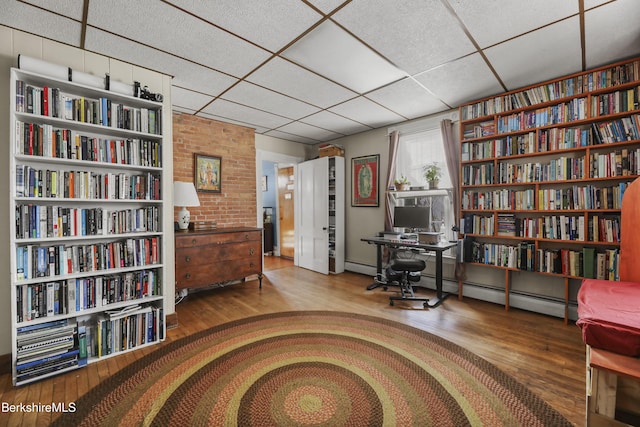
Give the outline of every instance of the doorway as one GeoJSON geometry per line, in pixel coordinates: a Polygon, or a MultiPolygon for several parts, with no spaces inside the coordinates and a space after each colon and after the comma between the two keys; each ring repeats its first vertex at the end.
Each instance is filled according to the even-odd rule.
{"type": "Polygon", "coordinates": [[[278,168],[277,186],[278,200],[278,236],[280,256],[290,259],[294,259],[295,253],[295,216],[294,212],[295,190],[295,172],[292,166],[278,168]]]}

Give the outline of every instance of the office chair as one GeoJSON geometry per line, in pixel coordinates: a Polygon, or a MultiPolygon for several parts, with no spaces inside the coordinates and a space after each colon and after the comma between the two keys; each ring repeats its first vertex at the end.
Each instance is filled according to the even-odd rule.
{"type": "MultiPolygon", "coordinates": [[[[412,282],[418,282],[421,276],[421,272],[426,268],[426,262],[420,259],[404,258],[396,258],[391,261],[386,270],[387,280],[399,286],[399,295],[389,297],[389,303],[392,307],[395,301],[400,300],[423,301],[423,306],[427,309],[429,299],[422,297],[416,297],[413,290],[412,282]]],[[[382,289],[386,290],[386,286],[382,289]]]]}

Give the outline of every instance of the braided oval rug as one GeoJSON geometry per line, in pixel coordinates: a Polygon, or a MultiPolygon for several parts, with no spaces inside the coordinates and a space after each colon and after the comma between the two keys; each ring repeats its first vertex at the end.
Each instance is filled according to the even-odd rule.
{"type": "Polygon", "coordinates": [[[201,426],[429,426],[571,426],[564,417],[521,384],[486,361],[461,347],[427,332],[397,322],[374,317],[338,312],[317,311],[267,314],[227,323],[162,346],[128,366],[87,393],[76,402],[77,412],[62,415],[53,425],[110,426],[116,425],[201,426]]]}

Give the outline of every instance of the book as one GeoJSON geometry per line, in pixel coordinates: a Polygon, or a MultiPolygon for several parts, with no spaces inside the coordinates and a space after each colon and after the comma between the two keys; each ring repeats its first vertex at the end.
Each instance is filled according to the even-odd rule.
{"type": "Polygon", "coordinates": [[[596,259],[595,248],[589,247],[583,247],[583,277],[588,278],[595,278],[595,271],[596,259]]]}

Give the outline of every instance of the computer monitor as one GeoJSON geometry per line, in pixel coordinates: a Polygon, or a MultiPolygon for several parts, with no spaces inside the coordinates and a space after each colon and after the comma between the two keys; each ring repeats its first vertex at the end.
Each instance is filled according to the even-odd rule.
{"type": "Polygon", "coordinates": [[[400,206],[396,206],[394,209],[394,227],[399,228],[408,228],[416,231],[421,230],[426,231],[430,231],[430,207],[400,206]]]}

